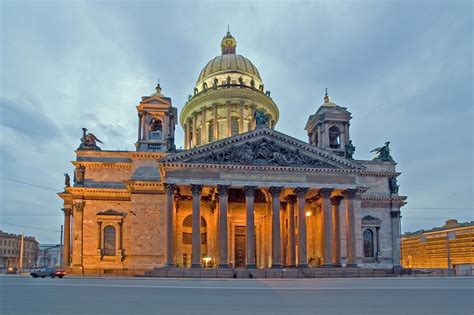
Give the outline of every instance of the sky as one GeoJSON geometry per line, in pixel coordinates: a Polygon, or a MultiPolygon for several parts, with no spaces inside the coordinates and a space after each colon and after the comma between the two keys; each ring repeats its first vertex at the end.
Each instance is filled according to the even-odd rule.
{"type": "MultiPolygon", "coordinates": [[[[64,186],[64,172],[73,173],[72,163],[82,134],[81,128],[86,127],[105,143],[101,148],[109,150],[133,150],[137,135],[137,106],[141,96],[153,94],[158,76],[164,93],[180,111],[193,88],[200,71],[209,60],[220,54],[220,42],[227,30],[227,24],[237,41],[237,51],[255,64],[280,111],[280,119],[275,129],[306,142],[305,123],[323,102],[324,89],[328,88],[332,101],[352,112],[351,138],[356,148],[355,159],[371,159],[370,150],[389,141],[399,172],[400,194],[408,197],[406,206],[402,208],[402,232],[441,226],[446,219],[453,218],[463,222],[474,220],[473,161],[473,5],[471,1],[198,1],[1,1],[0,170],[0,230],[34,236],[42,243],[58,243],[63,220],[61,199],[56,195],[64,186]]],[[[176,140],[178,148],[183,144],[183,130],[178,126],[176,140]]]]}

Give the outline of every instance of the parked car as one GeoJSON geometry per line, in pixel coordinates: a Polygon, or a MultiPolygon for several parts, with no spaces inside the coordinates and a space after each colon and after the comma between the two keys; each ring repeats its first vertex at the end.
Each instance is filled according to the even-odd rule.
{"type": "Polygon", "coordinates": [[[42,269],[35,270],[30,273],[33,278],[41,277],[42,278],[49,277],[53,278],[57,277],[61,278],[65,276],[66,274],[65,270],[56,268],[40,268],[42,269]]]}

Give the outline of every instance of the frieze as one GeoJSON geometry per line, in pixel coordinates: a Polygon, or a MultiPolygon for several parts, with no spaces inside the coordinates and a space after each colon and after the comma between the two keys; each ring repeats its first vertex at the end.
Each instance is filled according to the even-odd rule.
{"type": "Polygon", "coordinates": [[[277,181],[286,182],[306,182],[306,175],[297,175],[275,174],[255,174],[233,173],[220,173],[220,179],[225,180],[249,181],[256,181],[273,182],[277,181]]]}
{"type": "Polygon", "coordinates": [[[263,165],[292,166],[304,166],[318,168],[335,168],[335,166],[318,159],[316,159],[302,153],[298,148],[294,149],[282,145],[277,142],[264,138],[257,141],[231,146],[217,152],[212,151],[205,155],[202,155],[183,160],[183,162],[221,164],[263,165]]]}

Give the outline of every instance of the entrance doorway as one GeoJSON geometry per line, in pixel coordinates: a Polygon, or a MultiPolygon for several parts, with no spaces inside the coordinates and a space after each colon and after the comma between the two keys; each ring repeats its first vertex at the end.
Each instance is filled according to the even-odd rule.
{"type": "Polygon", "coordinates": [[[236,268],[244,268],[246,263],[246,227],[244,226],[235,226],[234,240],[235,244],[235,250],[234,254],[235,260],[234,264],[236,268]]]}

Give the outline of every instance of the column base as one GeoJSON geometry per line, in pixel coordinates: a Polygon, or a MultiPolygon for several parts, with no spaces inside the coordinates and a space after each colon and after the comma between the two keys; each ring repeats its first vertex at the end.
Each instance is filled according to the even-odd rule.
{"type": "Polygon", "coordinates": [[[193,264],[195,263],[191,264],[191,268],[202,268],[202,265],[200,264],[193,264]]]}
{"type": "Polygon", "coordinates": [[[306,268],[309,266],[306,264],[298,264],[298,266],[296,267],[301,268],[306,268]]]}
{"type": "Polygon", "coordinates": [[[346,264],[346,268],[356,268],[359,266],[356,264],[352,263],[350,264],[346,264]]]}
{"type": "Polygon", "coordinates": [[[169,267],[167,268],[172,267],[176,266],[172,263],[166,263],[165,262],[164,267],[169,267]]]}
{"type": "Polygon", "coordinates": [[[295,264],[291,264],[286,267],[288,268],[294,268],[297,266],[295,264]]]}
{"type": "Polygon", "coordinates": [[[323,263],[322,268],[332,268],[335,266],[332,264],[324,264],[323,263]]]}
{"type": "Polygon", "coordinates": [[[271,268],[282,268],[282,265],[280,264],[272,264],[271,268]]]}
{"type": "Polygon", "coordinates": [[[219,263],[218,268],[229,268],[229,264],[220,264],[219,263]]]}
{"type": "Polygon", "coordinates": [[[339,268],[343,267],[342,266],[342,264],[341,263],[338,263],[334,264],[334,267],[339,268]]]}
{"type": "Polygon", "coordinates": [[[246,267],[248,269],[255,269],[256,268],[256,264],[247,264],[246,267]]]}

